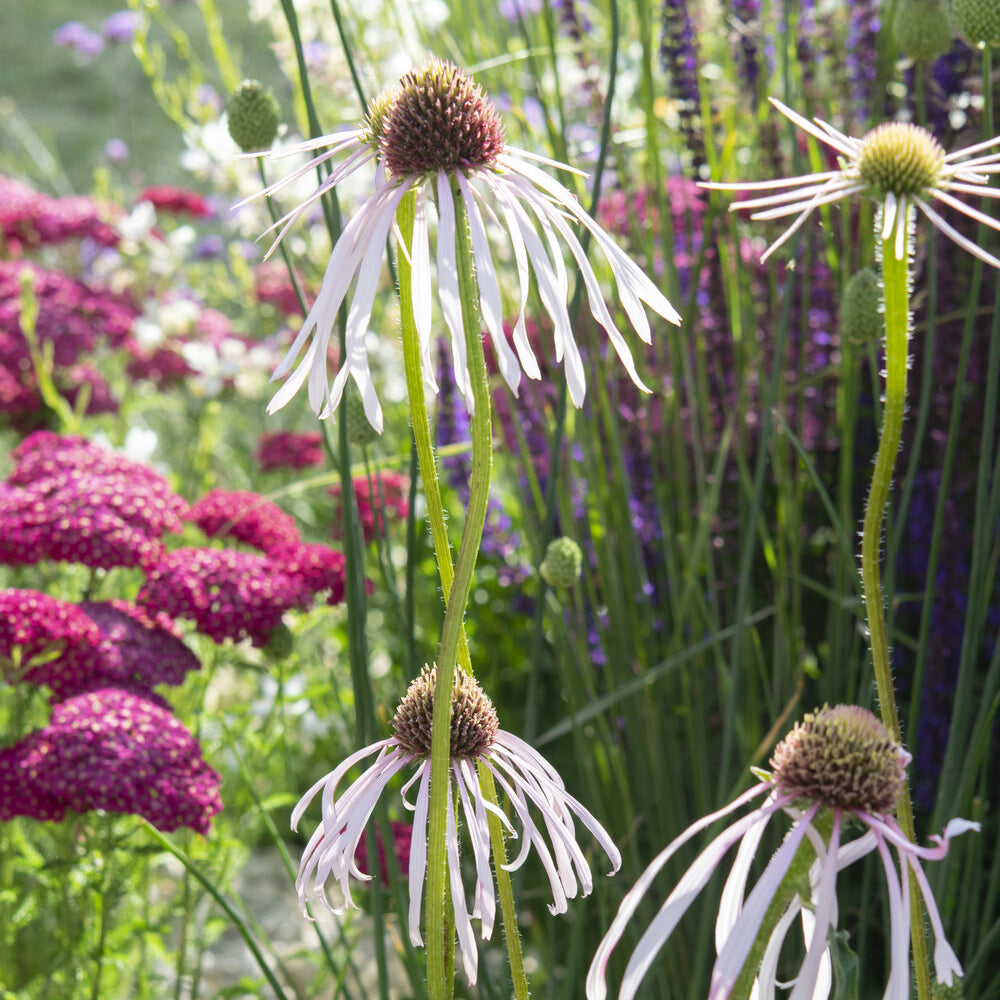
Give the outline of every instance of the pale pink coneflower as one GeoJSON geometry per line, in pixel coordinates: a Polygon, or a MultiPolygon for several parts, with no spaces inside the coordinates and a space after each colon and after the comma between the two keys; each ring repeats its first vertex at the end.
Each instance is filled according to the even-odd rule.
{"type": "Polygon", "coordinates": [[[450,63],[432,59],[424,68],[410,73],[370,103],[362,126],[295,145],[266,155],[281,156],[324,150],[263,192],[270,196],[325,161],[345,157],[307,199],[278,221],[278,241],[315,201],[374,159],[375,189],[348,222],[332,250],[319,294],[274,378],[287,375],[308,340],[306,354],[270,402],[269,413],[283,407],[307,380],[310,405],[319,416],[327,416],[338,404],[349,376],[357,383],[369,422],[380,432],[384,420],[370,372],[365,341],[385,251],[400,201],[411,190],[416,198],[411,260],[415,318],[427,384],[435,390],[431,349],[432,282],[429,220],[437,215],[436,261],[439,304],[451,338],[456,382],[471,410],[474,404],[467,366],[456,245],[459,202],[468,221],[481,313],[505,381],[517,393],[521,370],[536,380],[542,376],[526,332],[525,312],[533,270],[541,303],[553,322],[555,358],[564,361],[570,398],[579,407],[585,397],[586,377],[568,314],[569,277],[562,247],[568,248],[583,278],[592,315],[606,332],[633,382],[644,389],[628,346],[612,317],[573,224],[586,228],[607,259],[629,321],[645,344],[652,340],[643,304],[672,323],[679,323],[680,317],[658,288],[579,204],[576,196],[537,165],[572,171],[564,164],[507,146],[501,117],[480,88],[450,63]],[[491,229],[506,234],[516,267],[520,303],[510,348],[503,330],[503,298],[491,249],[491,229]],[[345,356],[331,385],[326,357],[337,314],[354,283],[347,320],[345,356]]]}
{"type": "MultiPolygon", "coordinates": [[[[558,773],[528,743],[500,729],[493,704],[470,675],[456,671],[452,701],[450,781],[448,791],[447,854],[455,929],[464,969],[471,985],[477,980],[478,953],[471,921],[480,920],[483,941],[491,937],[496,914],[488,814],[498,817],[510,838],[521,837],[520,852],[505,868],[516,871],[534,848],[550,881],[554,901],[548,907],[553,914],[566,912],[568,899],[589,894],[593,887],[591,869],[575,837],[574,815],[595,838],[617,871],[622,861],[617,847],[595,817],[567,791],[558,773]],[[477,877],[471,914],[462,880],[456,812],[459,803],[477,877]],[[476,764],[484,764],[492,774],[522,830],[519,835],[506,815],[481,795],[476,764]]],[[[414,813],[408,868],[409,907],[408,926],[411,943],[421,947],[421,907],[426,872],[432,714],[437,669],[428,667],[412,682],[393,718],[394,735],[355,752],[301,798],[290,819],[294,830],[314,797],[322,791],[322,822],[309,839],[295,882],[303,914],[312,895],[337,914],[353,904],[349,878],[370,879],[358,867],[355,854],[377,801],[396,774],[414,771],[400,790],[404,805],[414,813]],[[336,790],[351,768],[374,755],[376,759],[340,796],[336,790]],[[341,900],[331,902],[326,893],[326,882],[337,882],[341,900]]]]}
{"type": "Polygon", "coordinates": [[[839,169],[799,176],[757,182],[705,183],[701,187],[723,190],[748,191],[783,189],[777,193],[735,202],[730,210],[750,209],[754,220],[770,220],[795,215],[795,220],[761,257],[763,261],[789,240],[817,208],[857,194],[875,199],[881,207],[881,240],[891,244],[896,260],[902,260],[907,250],[905,221],[911,207],[917,210],[945,236],[985,263],[1000,269],[1000,260],[957,231],[930,204],[936,200],[995,230],[1000,230],[1000,221],[963,202],[955,194],[1000,198],[1000,189],[989,187],[990,177],[1000,171],[1000,149],[980,156],[984,150],[1000,145],[999,136],[947,154],[932,133],[912,123],[886,121],[859,138],[848,136],[821,119],[808,120],[772,97],[770,103],[802,129],[838,153],[839,169]]]}
{"type": "Polygon", "coordinates": [[[586,979],[587,1000],[603,1000],[607,996],[606,973],[611,954],[657,874],[685,843],[721,818],[763,795],[762,804],[718,834],[684,873],[637,944],[624,971],[618,1000],[631,1000],[658,953],[698,893],[705,887],[731,847],[740,846],[723,890],[715,931],[716,954],[708,1000],[726,1000],[732,991],[803,839],[808,838],[816,855],[809,874],[811,896],[805,902],[794,893],[766,943],[752,995],[757,1000],[775,1000],[777,963],[788,931],[797,916],[802,920],[806,951],[788,1000],[825,1000],[830,990],[829,934],[838,924],[837,872],[876,850],[885,872],[889,908],[891,970],[883,1000],[908,1000],[910,984],[910,938],[909,869],[918,883],[935,937],[934,961],[937,980],[947,986],[963,969],[945,937],[942,920],[919,861],[944,858],[950,837],[979,828],[979,824],[955,818],[949,823],[933,848],[920,848],[906,839],[891,813],[904,786],[909,754],[893,742],[884,726],[867,709],[842,705],[808,714],[777,747],[771,760],[773,774],[759,772],[760,782],[723,808],[695,822],[657,856],[623,900],[613,922],[595,955],[586,979]],[[768,822],[779,812],[792,818],[792,828],[747,896],[749,870],[768,822]],[[864,834],[845,842],[842,838],[849,819],[866,827],[864,834]]]}

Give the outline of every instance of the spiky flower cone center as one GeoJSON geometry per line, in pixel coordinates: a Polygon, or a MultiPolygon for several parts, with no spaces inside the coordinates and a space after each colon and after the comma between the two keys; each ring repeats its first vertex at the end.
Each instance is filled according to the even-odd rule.
{"type": "Polygon", "coordinates": [[[425,68],[408,74],[402,78],[387,101],[382,94],[383,106],[369,109],[368,122],[377,123],[371,134],[380,134],[381,153],[387,170],[396,177],[417,176],[442,170],[448,173],[493,166],[506,147],[503,125],[498,113],[481,89],[449,62],[432,60],[425,68]]]}
{"type": "Polygon", "coordinates": [[[892,194],[897,197],[917,195],[937,187],[940,182],[945,161],[944,149],[929,132],[913,124],[892,122],[879,125],[863,138],[857,162],[859,176],[880,195],[892,194]]]}
{"type": "MultiPolygon", "coordinates": [[[[454,677],[450,734],[450,754],[452,758],[480,758],[492,748],[499,727],[496,710],[475,679],[458,669],[454,677]]],[[[423,758],[430,758],[434,694],[436,687],[436,667],[425,667],[420,676],[413,681],[397,709],[392,724],[398,743],[407,751],[423,758]]]]}
{"type": "Polygon", "coordinates": [[[906,755],[875,716],[861,707],[839,705],[806,715],[776,748],[771,760],[776,782],[783,792],[830,807],[876,813],[892,813],[904,786],[906,755]]]}

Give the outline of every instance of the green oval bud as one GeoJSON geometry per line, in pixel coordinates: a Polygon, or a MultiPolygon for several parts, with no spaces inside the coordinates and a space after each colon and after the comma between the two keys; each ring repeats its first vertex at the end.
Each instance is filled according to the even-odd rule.
{"type": "Polygon", "coordinates": [[[893,22],[893,36],[903,55],[916,62],[930,62],[946,52],[951,46],[954,39],[954,31],[946,4],[940,0],[900,0],[893,22]]]}
{"type": "Polygon", "coordinates": [[[547,547],[543,561],[539,567],[542,577],[550,587],[570,587],[578,581],[582,572],[582,553],[578,544],[570,538],[563,536],[550,542],[547,547]]]}
{"type": "Polygon", "coordinates": [[[884,317],[880,307],[882,297],[878,277],[872,269],[864,268],[851,277],[845,289],[841,306],[840,319],[841,341],[860,344],[881,340],[884,333],[884,317]]]}
{"type": "Polygon", "coordinates": [[[236,143],[245,153],[269,148],[276,137],[280,118],[280,110],[277,102],[271,93],[265,89],[259,81],[244,80],[231,97],[227,107],[229,133],[236,143]]]}
{"type": "Polygon", "coordinates": [[[979,47],[1000,47],[1000,0],[953,0],[952,15],[955,26],[961,36],[971,45],[979,47]]]}

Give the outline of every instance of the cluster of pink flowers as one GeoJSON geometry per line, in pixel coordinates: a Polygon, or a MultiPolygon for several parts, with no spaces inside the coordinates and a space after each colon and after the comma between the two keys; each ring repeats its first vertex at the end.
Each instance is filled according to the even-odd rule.
{"type": "MultiPolygon", "coordinates": [[[[352,481],[365,543],[369,543],[386,532],[384,513],[402,522],[409,515],[409,478],[393,471],[382,471],[374,474],[370,479],[364,476],[357,477],[352,481]]],[[[342,537],[342,509],[338,509],[334,519],[333,535],[336,539],[342,537]]],[[[342,495],[340,483],[330,487],[328,492],[339,502],[342,495]]]]}
{"type": "Polygon", "coordinates": [[[117,230],[109,223],[123,213],[112,205],[101,205],[89,197],[76,195],[54,198],[36,190],[25,183],[0,175],[0,239],[9,254],[18,255],[24,248],[61,243],[71,239],[89,238],[104,246],[114,246],[118,241],[117,230]]]}
{"type": "Polygon", "coordinates": [[[73,406],[84,386],[88,386],[87,414],[116,412],[118,404],[104,378],[90,362],[99,351],[114,351],[128,346],[137,311],[127,298],[103,289],[96,289],[59,271],[48,269],[26,261],[0,260],[0,412],[19,425],[27,425],[36,420],[43,406],[28,342],[21,324],[23,281],[29,277],[38,306],[35,334],[41,348],[51,351],[52,377],[57,389],[73,406]]]}
{"type": "MultiPolygon", "coordinates": [[[[270,304],[284,316],[302,316],[302,311],[297,295],[288,275],[288,270],[283,264],[276,261],[267,261],[258,266],[254,273],[255,288],[258,302],[270,304]]],[[[311,305],[314,298],[305,291],[304,284],[300,277],[299,283],[306,297],[306,305],[311,305]]]]}
{"type": "Polygon", "coordinates": [[[188,517],[208,536],[231,538],[267,553],[279,546],[294,545],[300,541],[300,534],[293,518],[275,504],[256,493],[248,491],[229,492],[217,489],[204,496],[191,507],[188,517]]]}
{"type": "Polygon", "coordinates": [[[164,211],[174,214],[187,214],[200,218],[208,218],[214,214],[213,209],[202,195],[189,189],[168,185],[145,188],[137,197],[138,202],[148,201],[159,211],[164,211]]]}
{"type": "Polygon", "coordinates": [[[312,601],[312,591],[303,578],[285,573],[267,556],[227,549],[181,548],[168,554],[150,570],[137,601],[146,608],[160,610],[171,616],[194,621],[196,629],[217,642],[250,638],[255,645],[265,645],[280,623],[284,612],[292,608],[307,608],[312,601]]]}
{"type": "Polygon", "coordinates": [[[171,830],[183,825],[205,833],[213,815],[221,809],[218,775],[202,760],[198,743],[171,714],[168,703],[152,689],[159,684],[178,684],[201,665],[165,615],[152,617],[126,602],[72,604],[33,590],[0,590],[0,663],[6,683],[48,687],[54,707],[48,725],[0,751],[0,822],[20,815],[41,820],[61,820],[67,809],[82,813],[95,809],[142,815],[161,829],[171,830]]]}
{"type": "Polygon", "coordinates": [[[83,813],[96,809],[142,816],[161,830],[168,831],[184,826],[205,834],[213,816],[221,810],[220,776],[203,760],[199,743],[168,710],[144,697],[110,686],[82,694],[56,704],[48,725],[0,752],[0,820],[7,821],[18,815],[43,820],[61,820],[67,810],[83,813]]]}
{"type": "Polygon", "coordinates": [[[5,484],[0,484],[0,514],[6,526],[0,545],[0,561],[16,565],[32,564],[47,560],[73,562],[106,569],[118,566],[152,566],[163,554],[162,536],[166,531],[179,532],[189,505],[172,491],[167,481],[149,468],[80,438],[39,431],[25,439],[14,451],[15,467],[5,484]]]}
{"type": "Polygon", "coordinates": [[[260,468],[264,471],[273,471],[280,468],[302,469],[321,466],[325,460],[321,446],[321,434],[317,432],[299,433],[287,431],[265,432],[259,439],[256,455],[260,468]]]}

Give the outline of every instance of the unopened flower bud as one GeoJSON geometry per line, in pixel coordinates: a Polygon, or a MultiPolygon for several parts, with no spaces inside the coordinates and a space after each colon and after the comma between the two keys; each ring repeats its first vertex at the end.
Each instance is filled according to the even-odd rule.
{"type": "Polygon", "coordinates": [[[232,138],[245,153],[269,148],[276,137],[280,118],[280,111],[276,99],[257,81],[247,80],[242,82],[230,99],[227,107],[229,132],[232,138]]]}
{"type": "Polygon", "coordinates": [[[946,3],[942,0],[900,0],[892,26],[893,36],[903,55],[916,62],[929,62],[943,54],[951,47],[954,37],[954,32],[946,3]]]}
{"type": "Polygon", "coordinates": [[[579,580],[582,570],[582,555],[579,545],[570,538],[563,536],[550,542],[547,547],[543,561],[540,566],[541,575],[548,585],[554,587],[570,587],[579,580]]]}
{"type": "Polygon", "coordinates": [[[952,15],[955,26],[960,35],[971,45],[979,47],[1000,47],[1000,0],[953,0],[952,15]]]}
{"type": "Polygon", "coordinates": [[[861,344],[881,340],[884,332],[884,317],[880,307],[881,299],[881,292],[877,275],[871,268],[864,268],[852,276],[845,289],[841,308],[840,321],[841,340],[861,344]]]}

